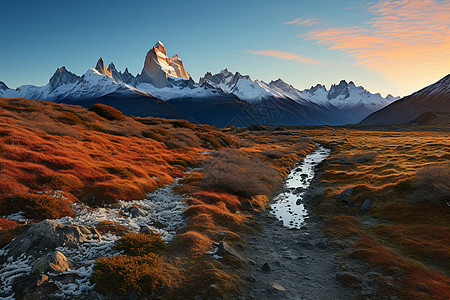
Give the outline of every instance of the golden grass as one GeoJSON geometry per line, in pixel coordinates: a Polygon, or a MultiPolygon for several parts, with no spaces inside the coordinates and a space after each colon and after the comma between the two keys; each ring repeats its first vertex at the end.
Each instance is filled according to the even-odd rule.
{"type": "Polygon", "coordinates": [[[330,128],[324,129],[313,128],[297,132],[301,136],[313,139],[333,149],[332,155],[326,160],[326,164],[320,185],[325,189],[322,195],[314,199],[315,210],[328,218],[325,228],[328,235],[349,245],[349,237],[358,238],[350,257],[361,259],[384,274],[392,276],[399,287],[395,294],[403,299],[446,299],[450,293],[449,269],[450,237],[450,212],[444,200],[449,197],[448,190],[448,161],[450,153],[450,135],[448,131],[403,131],[405,128],[397,128],[393,131],[330,128]],[[334,196],[350,187],[355,187],[352,195],[353,205],[345,205],[334,196]],[[371,199],[373,208],[365,215],[358,209],[365,199],[371,199]],[[360,224],[367,218],[379,223],[373,226],[360,224]]]}

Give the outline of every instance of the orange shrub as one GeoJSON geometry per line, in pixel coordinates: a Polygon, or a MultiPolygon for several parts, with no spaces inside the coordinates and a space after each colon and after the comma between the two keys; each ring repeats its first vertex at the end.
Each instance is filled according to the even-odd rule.
{"type": "Polygon", "coordinates": [[[54,197],[43,194],[21,194],[8,199],[11,207],[11,211],[24,211],[26,217],[35,219],[36,220],[49,219],[53,219],[60,218],[66,216],[73,216],[74,212],[71,208],[71,203],[68,199],[54,197]]]}
{"type": "Polygon", "coordinates": [[[143,256],[152,253],[156,253],[160,251],[164,248],[164,242],[159,234],[152,235],[140,233],[129,233],[116,241],[114,247],[116,250],[120,250],[124,252],[124,254],[131,256],[143,256]]]}
{"type": "Polygon", "coordinates": [[[98,115],[107,119],[111,121],[114,120],[118,120],[120,121],[125,119],[125,117],[122,112],[114,108],[113,107],[98,103],[93,105],[89,108],[89,110],[94,112],[98,114],[98,115]]]}
{"type": "Polygon", "coordinates": [[[195,192],[191,194],[191,196],[196,198],[207,204],[212,204],[216,203],[221,202],[225,203],[226,207],[231,211],[235,211],[241,206],[238,197],[234,195],[227,193],[214,192],[206,191],[198,191],[200,192],[195,192]]]}
{"type": "Polygon", "coordinates": [[[162,287],[166,281],[166,277],[163,272],[164,264],[162,260],[158,255],[152,253],[147,255],[134,257],[123,255],[119,255],[105,258],[103,257],[97,260],[93,268],[95,272],[91,278],[91,282],[95,283],[97,291],[108,294],[111,293],[118,296],[125,296],[131,292],[136,292],[141,296],[149,296],[155,299],[158,294],[157,289],[162,287]]]}
{"type": "Polygon", "coordinates": [[[205,176],[205,185],[209,187],[218,188],[222,189],[233,194],[240,195],[246,197],[250,197],[261,194],[267,195],[271,193],[273,188],[280,184],[281,180],[280,176],[276,169],[268,163],[262,161],[255,157],[251,159],[236,151],[230,150],[223,150],[212,153],[213,156],[205,160],[203,164],[205,176]]]}

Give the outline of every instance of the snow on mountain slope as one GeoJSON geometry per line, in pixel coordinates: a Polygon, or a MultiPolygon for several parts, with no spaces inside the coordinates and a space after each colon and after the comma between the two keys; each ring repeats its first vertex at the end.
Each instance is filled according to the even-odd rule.
{"type": "Polygon", "coordinates": [[[337,85],[332,85],[328,93],[327,98],[333,106],[343,109],[347,109],[359,105],[363,105],[369,108],[373,108],[375,110],[379,109],[391,103],[393,98],[383,98],[380,93],[373,94],[368,91],[362,86],[356,86],[352,80],[348,84],[345,80],[341,80],[341,82],[337,85]]]}
{"type": "MultiPolygon", "coordinates": [[[[65,99],[69,99],[73,100],[80,99],[84,100],[97,98],[112,93],[119,93],[125,95],[129,95],[138,93],[143,94],[148,94],[129,85],[115,82],[113,78],[107,75],[102,74],[95,69],[91,68],[81,77],[78,77],[77,81],[72,80],[68,81],[61,79],[57,81],[52,80],[55,76],[55,75],[51,78],[49,84],[39,87],[28,85],[21,86],[15,90],[11,89],[0,91],[0,97],[17,97],[35,100],[57,101],[61,101],[65,99]]],[[[59,73],[61,69],[58,69],[55,74],[59,73]]]]}
{"type": "Polygon", "coordinates": [[[227,69],[225,69],[214,75],[208,72],[199,80],[200,84],[222,89],[227,92],[234,94],[243,100],[251,102],[258,101],[272,97],[279,98],[291,99],[301,104],[305,104],[309,101],[324,107],[334,107],[340,109],[350,109],[353,107],[365,106],[369,111],[374,111],[389,104],[397,99],[389,95],[384,99],[379,93],[372,94],[361,86],[356,86],[352,81],[348,83],[343,79],[338,85],[332,85],[329,91],[324,86],[319,84],[313,87],[301,91],[297,89],[280,79],[272,81],[268,84],[263,81],[256,80],[252,80],[248,75],[244,76],[237,72],[234,74],[227,69]]]}
{"type": "Polygon", "coordinates": [[[0,81],[0,90],[5,90],[10,89],[8,87],[4,82],[0,81]]]}
{"type": "Polygon", "coordinates": [[[227,69],[225,69],[217,74],[213,75],[210,72],[206,73],[204,77],[200,78],[199,82],[203,85],[207,85],[235,95],[241,99],[250,102],[257,102],[270,97],[281,98],[290,98],[286,92],[277,87],[273,88],[268,84],[262,81],[256,80],[252,80],[250,76],[246,75],[241,75],[238,71],[234,74],[227,69]]]}

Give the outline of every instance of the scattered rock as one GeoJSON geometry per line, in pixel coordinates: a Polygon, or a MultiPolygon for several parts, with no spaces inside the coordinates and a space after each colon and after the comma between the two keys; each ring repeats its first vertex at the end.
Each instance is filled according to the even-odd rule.
{"type": "Polygon", "coordinates": [[[59,251],[53,251],[45,256],[41,257],[35,264],[33,268],[33,272],[40,274],[41,273],[62,273],[70,268],[74,267],[74,264],[64,256],[64,254],[59,251]]]}
{"type": "Polygon", "coordinates": [[[20,277],[14,281],[12,286],[15,298],[18,299],[29,300],[42,299],[46,299],[49,295],[54,293],[61,292],[58,286],[55,282],[51,280],[44,273],[39,275],[31,275],[20,277]]]}
{"type": "Polygon", "coordinates": [[[352,194],[354,189],[355,188],[351,187],[349,188],[348,188],[341,192],[339,195],[347,197],[351,197],[352,194]]]}
{"type": "Polygon", "coordinates": [[[253,283],[256,282],[256,278],[252,275],[250,273],[250,275],[246,277],[246,281],[253,283]]]}
{"type": "Polygon", "coordinates": [[[32,225],[23,233],[15,239],[5,248],[10,256],[18,257],[24,253],[29,254],[45,250],[54,250],[58,247],[64,246],[73,248],[86,241],[93,238],[101,240],[101,234],[94,228],[81,225],[64,225],[52,220],[45,220],[32,225]]]}
{"type": "Polygon", "coordinates": [[[227,243],[225,242],[220,242],[219,244],[215,243],[213,243],[213,246],[217,247],[216,248],[214,252],[210,254],[212,254],[223,257],[223,256],[227,255],[225,254],[231,255],[240,260],[244,262],[246,262],[246,260],[233,248],[227,243]]]}
{"type": "Polygon", "coordinates": [[[326,242],[325,241],[321,241],[317,243],[316,246],[323,249],[328,249],[328,246],[326,242]]]}
{"type": "Polygon", "coordinates": [[[242,202],[241,201],[241,205],[243,209],[250,210],[254,210],[254,207],[250,201],[246,200],[242,202]]]}
{"type": "Polygon", "coordinates": [[[151,227],[146,225],[142,226],[141,225],[140,232],[140,233],[152,235],[159,234],[159,232],[151,227]]]}
{"type": "Polygon", "coordinates": [[[276,282],[271,282],[269,285],[269,293],[274,295],[281,296],[285,294],[287,292],[285,287],[280,284],[276,282]]]}
{"type": "Polygon", "coordinates": [[[128,209],[128,210],[132,217],[142,217],[147,215],[148,213],[148,212],[138,207],[133,206],[128,209]]]}
{"type": "Polygon", "coordinates": [[[340,193],[336,195],[336,198],[342,202],[346,204],[352,204],[354,203],[352,199],[351,198],[352,193],[354,188],[352,187],[346,189],[340,193]]]}
{"type": "Polygon", "coordinates": [[[262,267],[261,268],[262,271],[266,273],[270,273],[271,272],[271,268],[270,267],[268,264],[269,263],[264,263],[262,267]]]}
{"type": "Polygon", "coordinates": [[[310,242],[305,242],[299,241],[301,242],[297,242],[296,245],[297,245],[304,248],[311,249],[315,246],[310,242]]]}
{"type": "Polygon", "coordinates": [[[361,211],[368,211],[372,209],[372,201],[370,199],[366,199],[361,206],[361,211]]]}
{"type": "Polygon", "coordinates": [[[343,284],[350,287],[359,287],[363,281],[361,277],[359,275],[346,271],[342,272],[340,272],[336,274],[336,279],[342,283],[343,284]]]}
{"type": "Polygon", "coordinates": [[[254,266],[255,264],[256,266],[256,262],[253,260],[252,259],[248,260],[248,262],[249,264],[254,266]]]}
{"type": "Polygon", "coordinates": [[[285,225],[284,224],[282,220],[276,220],[275,222],[274,220],[274,225],[281,226],[285,225]]]}
{"type": "Polygon", "coordinates": [[[298,256],[297,259],[307,259],[307,256],[303,256],[305,255],[301,256],[298,256]]]}

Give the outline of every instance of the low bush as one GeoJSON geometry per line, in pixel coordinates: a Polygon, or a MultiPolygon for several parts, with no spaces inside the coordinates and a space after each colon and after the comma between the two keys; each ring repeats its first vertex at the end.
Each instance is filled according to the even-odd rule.
{"type": "Polygon", "coordinates": [[[444,163],[440,164],[435,164],[427,166],[421,169],[416,173],[413,188],[414,186],[414,191],[410,197],[411,200],[429,203],[442,204],[450,206],[450,163],[444,163]]]}
{"type": "Polygon", "coordinates": [[[213,188],[218,188],[237,195],[249,198],[256,195],[269,195],[274,187],[281,183],[281,179],[277,170],[268,163],[264,162],[257,158],[249,158],[232,149],[213,152],[211,157],[205,160],[203,164],[205,177],[205,186],[213,188]]]}
{"type": "Polygon", "coordinates": [[[13,197],[9,199],[10,204],[14,211],[24,211],[26,217],[31,218],[37,220],[49,219],[53,219],[60,218],[66,216],[73,216],[74,212],[71,207],[71,203],[68,199],[54,197],[44,194],[21,194],[13,197]]]}
{"type": "Polygon", "coordinates": [[[146,234],[138,233],[129,233],[121,238],[115,242],[115,249],[123,251],[124,254],[131,256],[142,256],[161,251],[164,247],[164,242],[159,234],[150,235],[146,234]]]}
{"type": "Polygon", "coordinates": [[[96,261],[93,269],[95,272],[91,278],[91,282],[95,283],[97,291],[108,294],[111,293],[123,297],[131,292],[136,292],[141,296],[148,296],[154,299],[158,296],[158,288],[160,288],[166,283],[166,277],[164,273],[163,260],[157,255],[152,253],[147,255],[135,257],[124,255],[119,255],[105,258],[105,257],[100,258],[96,261]]]}
{"type": "Polygon", "coordinates": [[[125,119],[125,117],[122,112],[121,112],[113,107],[98,103],[93,105],[89,108],[89,110],[94,112],[100,116],[107,119],[111,121],[113,120],[117,120],[121,121],[125,119]]]}

